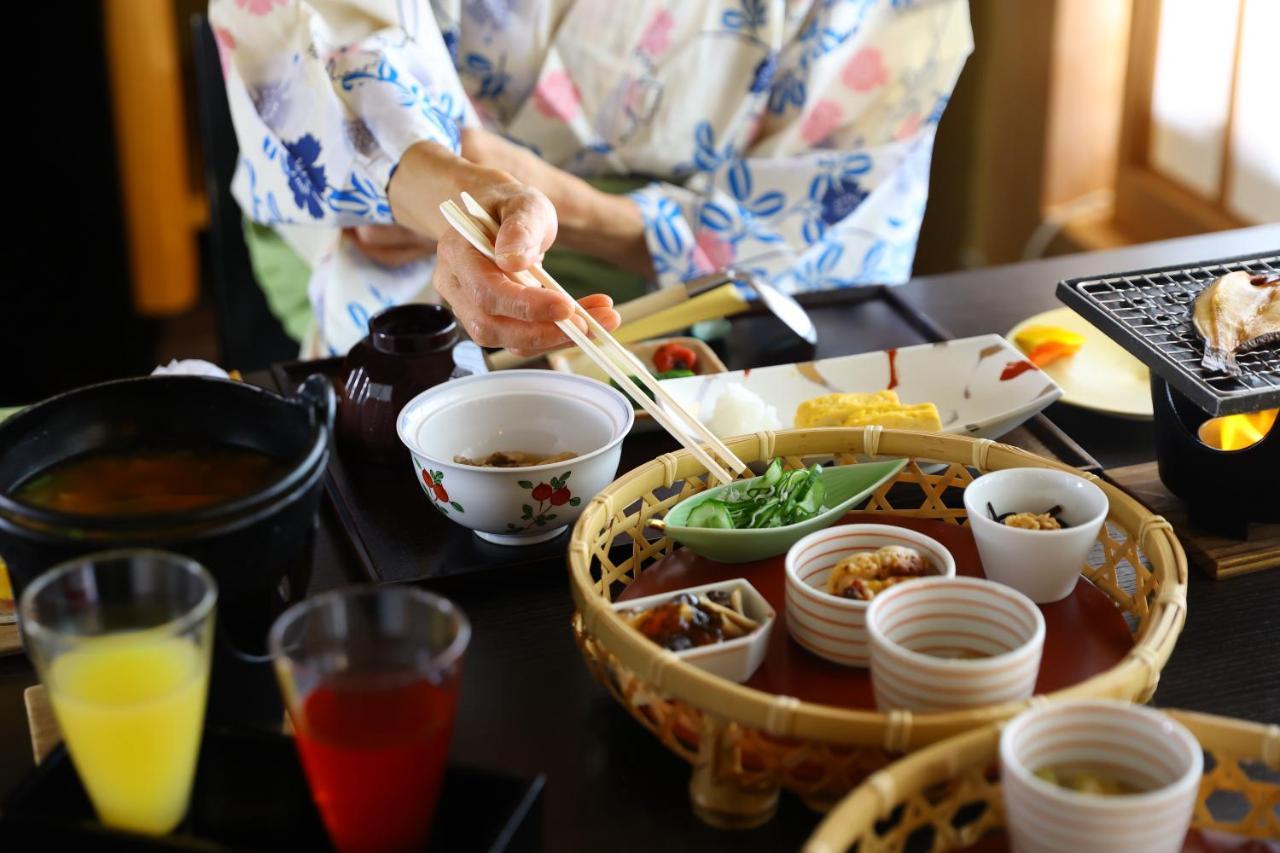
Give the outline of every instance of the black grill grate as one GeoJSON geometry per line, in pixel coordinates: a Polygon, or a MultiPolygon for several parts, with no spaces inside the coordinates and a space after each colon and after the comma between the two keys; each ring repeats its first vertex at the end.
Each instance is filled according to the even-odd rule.
{"type": "Polygon", "coordinates": [[[1236,356],[1242,374],[1234,377],[1202,368],[1203,343],[1191,324],[1191,310],[1196,297],[1215,279],[1237,270],[1280,277],[1280,250],[1263,254],[1220,260],[1192,266],[1158,268],[1098,277],[1073,279],[1058,283],[1057,296],[1212,416],[1280,408],[1280,346],[1261,348],[1236,356]]]}

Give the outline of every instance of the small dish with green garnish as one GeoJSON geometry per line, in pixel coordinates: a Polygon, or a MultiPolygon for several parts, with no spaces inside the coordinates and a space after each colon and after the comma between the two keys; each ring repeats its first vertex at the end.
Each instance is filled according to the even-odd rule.
{"type": "Polygon", "coordinates": [[[650,523],[665,530],[667,536],[701,556],[718,562],[737,563],[763,559],[783,553],[803,536],[833,524],[871,495],[877,487],[893,479],[908,461],[900,459],[824,468],[819,465],[787,470],[780,459],[775,459],[762,476],[703,491],[682,501],[668,511],[664,519],[650,523]]]}

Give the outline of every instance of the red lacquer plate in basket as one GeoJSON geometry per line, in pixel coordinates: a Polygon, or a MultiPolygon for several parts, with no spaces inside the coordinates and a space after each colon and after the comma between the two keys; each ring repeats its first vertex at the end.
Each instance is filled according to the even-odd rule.
{"type": "Polygon", "coordinates": [[[680,500],[706,488],[706,470],[686,452],[668,454],[628,472],[591,500],[575,528],[569,551],[575,634],[589,669],[619,702],[664,745],[694,766],[691,796],[694,811],[709,824],[738,827],[756,825],[772,817],[782,787],[794,791],[815,807],[828,807],[869,775],[902,755],[951,736],[1006,719],[1035,702],[1070,696],[1144,700],[1152,694],[1185,619],[1186,561],[1169,524],[1114,487],[1064,465],[985,439],[881,429],[874,427],[765,432],[727,442],[744,462],[765,462],[780,456],[790,468],[812,461],[844,465],[867,457],[911,459],[895,480],[880,487],[854,519],[907,526],[932,536],[953,551],[960,576],[982,571],[960,500],[963,488],[982,472],[1013,467],[1049,467],[1092,478],[1108,497],[1111,509],[1080,583],[1070,598],[1043,608],[1047,626],[1045,658],[1036,695],[1029,700],[976,709],[936,713],[876,712],[866,672],[825,662],[793,643],[785,627],[782,559],[726,566],[703,562],[646,526],[680,500]],[[735,684],[698,669],[644,638],[613,611],[612,601],[740,576],[748,579],[772,603],[778,615],[764,664],[746,684],[735,684]]]}
{"type": "MultiPolygon", "coordinates": [[[[805,701],[874,711],[869,669],[834,664],[804,649],[791,639],[786,629],[783,556],[748,564],[723,564],[704,559],[681,547],[652,565],[618,597],[619,601],[745,576],[778,612],[764,663],[745,685],[768,693],[791,696],[805,701]]],[[[1133,639],[1123,614],[1106,594],[1082,577],[1073,593],[1064,600],[1040,607],[1046,622],[1045,644],[1036,693],[1045,694],[1071,687],[1118,664],[1133,647],[1133,639]]],[[[906,527],[934,538],[950,551],[956,562],[957,575],[983,577],[980,559],[970,529],[941,521],[878,513],[855,512],[848,515],[841,524],[872,523],[906,527]]]]}

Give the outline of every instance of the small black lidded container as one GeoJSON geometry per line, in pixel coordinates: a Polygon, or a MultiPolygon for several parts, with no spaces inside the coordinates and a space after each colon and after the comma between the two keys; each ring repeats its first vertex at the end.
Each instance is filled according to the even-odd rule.
{"type": "Polygon", "coordinates": [[[1185,267],[1169,267],[1064,281],[1058,285],[1057,296],[1150,368],[1157,459],[1160,476],[1167,488],[1187,504],[1189,519],[1195,526],[1218,535],[1245,540],[1250,522],[1280,523],[1280,425],[1275,425],[1256,443],[1238,450],[1222,450],[1202,442],[1199,428],[1211,418],[1280,408],[1280,346],[1272,345],[1237,354],[1237,376],[1203,368],[1203,344],[1190,319],[1196,297],[1217,278],[1237,270],[1280,279],[1279,250],[1185,267]]]}

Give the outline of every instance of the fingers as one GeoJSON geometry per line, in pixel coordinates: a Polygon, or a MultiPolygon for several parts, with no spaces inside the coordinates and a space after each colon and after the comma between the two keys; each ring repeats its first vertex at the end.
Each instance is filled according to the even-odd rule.
{"type": "Polygon", "coordinates": [[[611,296],[601,293],[587,295],[578,300],[579,304],[583,307],[589,310],[594,308],[613,307],[614,301],[611,296]]]}
{"type": "Polygon", "coordinates": [[[607,331],[611,332],[620,326],[620,317],[616,311],[609,307],[602,307],[600,308],[588,309],[588,312],[595,321],[607,331]]]}
{"type": "Polygon", "coordinates": [[[430,255],[431,251],[418,246],[405,247],[385,246],[360,246],[361,253],[378,265],[390,268],[398,268],[422,260],[430,255]]]}
{"type": "Polygon", "coordinates": [[[409,246],[434,248],[435,242],[429,238],[397,224],[389,225],[368,225],[358,226],[352,229],[353,235],[358,242],[365,246],[406,247],[409,246]]]}
{"type": "Polygon", "coordinates": [[[346,232],[352,239],[357,249],[370,260],[384,267],[398,268],[431,256],[436,250],[435,241],[397,225],[383,226],[359,226],[346,232]]]}
{"type": "Polygon", "coordinates": [[[524,188],[503,198],[498,211],[500,225],[495,244],[498,266],[510,273],[529,268],[540,261],[541,257],[554,241],[557,231],[557,222],[555,209],[545,195],[531,188],[524,188]]]}
{"type": "Polygon", "coordinates": [[[574,311],[569,299],[560,294],[537,287],[526,287],[513,281],[473,248],[459,235],[449,234],[440,242],[439,251],[442,263],[447,265],[449,274],[442,283],[450,293],[441,293],[453,303],[461,302],[483,314],[500,316],[531,322],[554,322],[567,319],[574,311]]]}
{"type": "Polygon", "coordinates": [[[608,331],[613,331],[621,324],[621,318],[619,314],[613,307],[613,299],[605,294],[593,294],[579,300],[579,304],[602,326],[608,331]]]}

